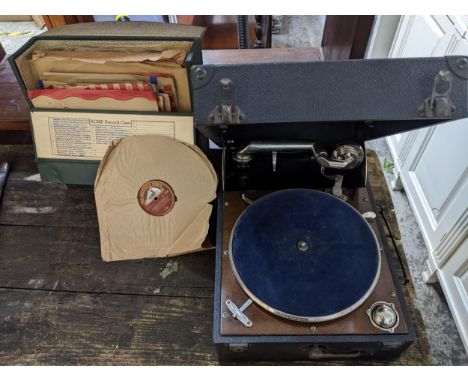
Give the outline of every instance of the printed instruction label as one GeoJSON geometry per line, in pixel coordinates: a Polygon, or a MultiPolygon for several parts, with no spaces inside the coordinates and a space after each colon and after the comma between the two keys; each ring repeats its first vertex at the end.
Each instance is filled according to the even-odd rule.
{"type": "Polygon", "coordinates": [[[43,112],[36,111],[31,113],[37,156],[41,158],[71,159],[78,160],[100,160],[106,152],[109,145],[113,140],[132,135],[161,135],[193,144],[194,143],[193,120],[192,116],[173,116],[117,114],[87,113],[43,112]]]}

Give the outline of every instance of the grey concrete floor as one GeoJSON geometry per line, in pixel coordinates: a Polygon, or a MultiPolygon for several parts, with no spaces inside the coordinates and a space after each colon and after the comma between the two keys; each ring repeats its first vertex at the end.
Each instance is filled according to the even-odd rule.
{"type": "Polygon", "coordinates": [[[33,21],[28,21],[26,22],[0,22],[0,42],[2,46],[7,54],[11,54],[13,53],[33,36],[41,33],[45,30],[45,28],[41,30],[33,21]]]}
{"type": "MultiPolygon", "coordinates": [[[[401,233],[401,238],[409,264],[411,275],[416,291],[416,304],[422,315],[426,326],[434,364],[441,365],[468,365],[468,357],[465,351],[444,296],[438,284],[430,285],[425,284],[421,275],[425,269],[428,253],[416,220],[404,191],[392,191],[390,183],[394,175],[384,172],[392,197],[401,233]]],[[[324,20],[324,16],[283,16],[281,33],[273,35],[272,43],[273,47],[319,47],[322,37],[324,20]]],[[[0,41],[8,54],[12,53],[26,42],[31,36],[43,32],[32,22],[0,22],[0,41]],[[2,35],[2,32],[22,32],[20,31],[33,32],[29,35],[20,35],[14,36],[2,35]]],[[[385,138],[368,142],[368,148],[375,150],[382,164],[385,157],[392,162],[392,159],[385,138]]]]}
{"type": "MultiPolygon", "coordinates": [[[[428,285],[422,280],[422,272],[427,270],[426,263],[428,256],[428,252],[414,214],[404,191],[393,191],[390,182],[395,178],[393,174],[383,171],[392,197],[396,216],[399,224],[402,244],[404,248],[416,294],[415,304],[421,313],[425,324],[434,364],[439,365],[468,365],[468,357],[465,351],[454,321],[439,283],[428,285]]],[[[377,154],[381,164],[385,159],[393,163],[391,153],[384,138],[367,142],[367,148],[374,150],[377,154]]]]}
{"type": "Polygon", "coordinates": [[[303,48],[308,47],[320,47],[323,32],[323,28],[325,20],[325,16],[282,16],[282,26],[280,32],[272,36],[272,48],[287,47],[303,48]]]}

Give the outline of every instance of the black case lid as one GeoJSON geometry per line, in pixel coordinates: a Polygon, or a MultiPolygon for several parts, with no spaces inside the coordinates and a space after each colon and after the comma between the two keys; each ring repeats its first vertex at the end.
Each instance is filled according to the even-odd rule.
{"type": "Polygon", "coordinates": [[[284,124],[297,124],[300,129],[308,129],[308,122],[340,122],[346,125],[362,126],[361,136],[365,140],[446,121],[468,117],[468,100],[467,95],[468,57],[453,56],[449,57],[334,61],[314,61],[310,62],[232,65],[210,65],[194,66],[191,71],[195,124],[203,126],[211,126],[210,131],[221,125],[239,124],[244,125],[268,124],[271,129],[284,124]],[[219,104],[232,105],[231,110],[239,110],[239,121],[219,120],[216,111],[222,109],[219,104]],[[424,112],[424,102],[434,96],[443,97],[450,84],[448,107],[443,105],[447,98],[434,101],[439,105],[433,114],[424,112]],[[221,79],[232,88],[224,94],[221,79]],[[445,74],[450,81],[440,80],[445,74]],[[432,93],[437,81],[437,94],[432,93]]]}

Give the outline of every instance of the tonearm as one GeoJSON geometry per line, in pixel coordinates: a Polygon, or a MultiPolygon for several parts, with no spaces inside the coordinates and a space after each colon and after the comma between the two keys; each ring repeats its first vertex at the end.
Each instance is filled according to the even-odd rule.
{"type": "Polygon", "coordinates": [[[352,144],[342,145],[335,148],[330,156],[326,150],[319,147],[316,143],[310,142],[279,142],[257,141],[252,141],[246,146],[235,153],[233,159],[240,164],[247,164],[252,160],[255,154],[264,153],[272,153],[272,165],[273,171],[276,171],[277,153],[298,153],[303,152],[311,154],[311,159],[316,160],[322,168],[328,169],[347,170],[356,168],[363,162],[364,156],[364,152],[361,146],[352,144]]]}

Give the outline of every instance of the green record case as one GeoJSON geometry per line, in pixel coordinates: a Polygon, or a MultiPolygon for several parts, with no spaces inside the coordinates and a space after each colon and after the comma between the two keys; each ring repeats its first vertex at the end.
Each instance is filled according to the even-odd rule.
{"type": "Polygon", "coordinates": [[[139,134],[161,134],[192,143],[196,143],[193,121],[189,75],[191,65],[202,64],[201,41],[205,28],[174,24],[143,22],[100,22],[67,25],[55,28],[33,38],[9,58],[10,63],[30,109],[31,123],[37,164],[42,180],[70,184],[93,185],[101,156],[105,153],[105,146],[97,144],[96,129],[105,130],[106,137],[119,138],[126,135],[139,134]],[[84,110],[35,108],[28,97],[28,90],[37,89],[39,79],[30,62],[34,50],[88,49],[93,50],[139,50],[161,50],[175,48],[182,45],[188,50],[182,74],[184,85],[182,90],[186,93],[187,101],[184,109],[179,112],[146,112],[127,110],[84,110]],[[95,134],[91,140],[96,148],[83,147],[83,136],[88,137],[95,134]],[[60,147],[56,143],[60,131],[60,147]],[[83,135],[83,131],[88,131],[87,135],[83,135]]]}

